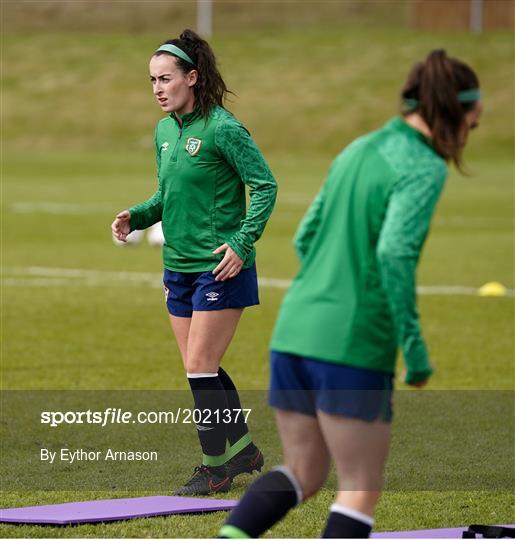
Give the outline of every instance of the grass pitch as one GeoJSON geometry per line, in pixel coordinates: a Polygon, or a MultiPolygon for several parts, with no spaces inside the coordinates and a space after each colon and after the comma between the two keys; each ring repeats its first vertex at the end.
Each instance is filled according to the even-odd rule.
{"type": "MultiPolygon", "coordinates": [[[[146,69],[147,57],[162,37],[108,33],[61,34],[4,35],[3,124],[4,162],[2,172],[2,388],[26,390],[187,390],[179,356],[169,329],[159,281],[160,253],[146,244],[131,248],[115,248],[108,228],[116,212],[150,195],[154,188],[152,131],[159,114],[150,94],[146,69]]],[[[280,184],[278,205],[263,238],[258,244],[258,269],[261,277],[289,280],[298,268],[290,241],[298,222],[323,179],[333,156],[352,138],[383,123],[396,112],[397,92],[410,65],[433,48],[443,46],[478,69],[485,97],[485,112],[479,131],[473,134],[466,154],[470,178],[452,173],[438,209],[419,270],[419,285],[476,288],[489,281],[500,281],[513,290],[512,40],[509,34],[492,32],[481,36],[375,31],[368,35],[355,31],[319,30],[217,35],[212,41],[230,87],[239,95],[230,107],[246,124],[265,153],[280,184]]],[[[437,370],[429,388],[444,391],[513,390],[513,298],[483,298],[465,294],[421,295],[419,303],[425,335],[437,370]]],[[[458,526],[474,522],[513,523],[513,493],[503,487],[482,489],[480,481],[473,490],[460,485],[385,492],[377,509],[376,531],[458,526]]],[[[264,285],[261,290],[261,307],[248,309],[223,363],[240,388],[264,393],[268,378],[267,343],[284,289],[264,285]]],[[[219,513],[203,516],[177,516],[66,528],[0,525],[0,535],[7,537],[214,537],[225,516],[219,513]]],[[[34,474],[19,491],[2,486],[2,507],[157,493],[138,489],[50,491],[44,476],[34,474]]],[[[276,537],[317,537],[322,529],[333,494],[327,489],[292,513],[267,535],[276,537]]],[[[278,453],[273,424],[252,426],[257,443],[268,449],[269,467],[278,453]]],[[[170,478],[170,489],[187,476],[200,457],[188,450],[172,456],[181,478],[170,478]]],[[[504,438],[494,431],[490,435],[501,450],[513,447],[513,435],[504,438]]],[[[228,498],[239,498],[250,480],[240,477],[228,498]]],[[[504,464],[491,459],[492,474],[502,476],[504,464]]],[[[416,471],[421,457],[406,455],[407,465],[416,471]]],[[[485,409],[474,411],[479,425],[487,418],[485,409]]],[[[468,475],[477,474],[477,462],[463,468],[468,475]]],[[[513,467],[504,472],[513,487],[513,467]]],[[[440,460],[437,447],[431,459],[440,460]]],[[[20,469],[31,465],[20,459],[20,469]]]]}

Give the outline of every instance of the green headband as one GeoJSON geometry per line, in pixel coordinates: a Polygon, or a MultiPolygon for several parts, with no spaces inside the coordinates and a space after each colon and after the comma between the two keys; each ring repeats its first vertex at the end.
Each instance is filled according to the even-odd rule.
{"type": "MultiPolygon", "coordinates": [[[[457,98],[458,102],[463,103],[470,103],[475,102],[480,100],[481,98],[480,90],[477,88],[461,91],[457,94],[457,98]]],[[[416,109],[419,104],[418,100],[411,98],[407,98],[403,100],[405,106],[408,111],[416,109]]]]}
{"type": "Polygon", "coordinates": [[[477,88],[473,88],[475,89],[470,89],[459,92],[457,96],[459,102],[462,103],[468,103],[478,101],[481,99],[480,90],[477,88]]]}
{"type": "Polygon", "coordinates": [[[178,47],[174,45],[170,44],[165,44],[157,48],[156,53],[161,51],[170,53],[171,54],[182,59],[187,62],[196,67],[196,65],[193,61],[190,56],[178,47]]]}

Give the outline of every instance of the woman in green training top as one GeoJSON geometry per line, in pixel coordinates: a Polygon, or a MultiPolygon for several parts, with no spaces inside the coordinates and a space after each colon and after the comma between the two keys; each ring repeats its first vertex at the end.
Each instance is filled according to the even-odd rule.
{"type": "Polygon", "coordinates": [[[274,178],[261,153],[245,128],[222,106],[228,90],[216,66],[215,56],[208,43],[190,30],[185,30],[178,39],[169,40],[157,49],[150,61],[150,78],[155,98],[167,116],[158,123],[155,133],[155,146],[157,158],[158,189],[150,199],[118,214],[111,227],[115,237],[123,242],[131,231],[146,228],[162,220],[165,243],[163,247],[165,297],[172,327],[180,350],[195,404],[201,415],[197,428],[204,460],[187,483],[174,493],[180,495],[206,494],[229,490],[233,478],[238,474],[262,469],[263,456],[250,438],[236,389],[230,377],[219,365],[233,336],[244,307],[259,304],[258,295],[254,244],[260,237],[273,209],[277,188],[274,178]],[[246,212],[245,185],[250,188],[250,206],[246,212]]]}
{"type": "Polygon", "coordinates": [[[284,453],[284,465],[260,477],[250,488],[221,531],[221,537],[257,537],[285,515],[293,507],[317,492],[326,480],[331,459],[335,461],[339,489],[322,537],[343,538],[368,537],[372,526],[374,510],[381,491],[383,470],[390,442],[393,378],[397,348],[401,347],[406,365],[406,384],[424,387],[432,372],[416,309],[415,270],[431,219],[445,181],[448,160],[458,164],[469,130],[477,126],[481,110],[478,78],[468,66],[438,50],[413,67],[402,92],[404,114],[391,120],[381,129],[354,140],[333,162],[327,179],[303,221],[294,242],[302,265],[283,301],[272,338],[270,404],[274,407],[284,453]]]}

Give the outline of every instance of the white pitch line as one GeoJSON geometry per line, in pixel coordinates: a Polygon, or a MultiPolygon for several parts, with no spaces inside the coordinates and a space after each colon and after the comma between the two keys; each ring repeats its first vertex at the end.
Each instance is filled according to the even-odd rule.
{"type": "Polygon", "coordinates": [[[265,287],[278,288],[282,289],[286,289],[291,285],[291,280],[275,278],[260,277],[258,280],[259,285],[265,287]]]}
{"type": "Polygon", "coordinates": [[[114,206],[103,204],[82,204],[51,202],[16,202],[11,205],[11,210],[16,213],[28,214],[37,213],[44,213],[58,215],[77,215],[84,214],[103,213],[113,211],[114,206]]]}
{"type": "MultiPolygon", "coordinates": [[[[22,288],[31,287],[41,287],[45,288],[50,287],[62,287],[73,286],[78,283],[74,282],[67,278],[6,278],[1,281],[2,287],[18,287],[22,288]]],[[[101,286],[99,285],[92,285],[89,281],[85,286],[101,286]]],[[[80,286],[84,285],[82,282],[80,286]]]]}
{"type": "MultiPolygon", "coordinates": [[[[104,203],[97,203],[83,204],[49,201],[18,201],[10,204],[10,210],[15,213],[28,214],[33,214],[43,213],[55,215],[83,215],[114,212],[115,206],[104,203]]],[[[515,220],[509,218],[480,216],[437,216],[434,220],[434,226],[463,227],[477,228],[482,227],[511,227],[515,224],[515,220]]],[[[300,192],[284,192],[279,195],[278,202],[287,205],[305,207],[306,210],[314,198],[310,197],[300,192]]],[[[299,217],[297,213],[283,212],[274,215],[274,220],[286,221],[297,220],[299,217]]]]}
{"type": "MultiPolygon", "coordinates": [[[[72,286],[79,285],[78,280],[80,280],[80,286],[98,287],[107,286],[138,286],[143,285],[158,288],[162,287],[162,274],[149,272],[109,271],[52,267],[29,266],[31,267],[7,267],[2,270],[2,285],[8,287],[25,287],[72,286]]],[[[457,286],[422,286],[417,287],[418,294],[423,295],[466,296],[478,296],[478,289],[473,287],[457,286]]],[[[259,286],[282,289],[287,289],[291,283],[291,280],[275,278],[260,277],[259,286]]],[[[507,289],[506,296],[511,297],[515,296],[515,290],[507,289]]]]}
{"type": "Polygon", "coordinates": [[[3,274],[9,277],[3,280],[3,285],[12,287],[33,286],[38,287],[53,286],[79,285],[78,280],[80,280],[80,286],[92,287],[113,286],[139,286],[143,285],[158,288],[162,288],[162,274],[145,272],[109,271],[47,267],[39,267],[34,266],[25,268],[21,267],[5,268],[3,274]]]}
{"type": "Polygon", "coordinates": [[[440,226],[471,227],[502,227],[506,226],[513,227],[515,220],[508,218],[472,216],[448,216],[446,217],[443,216],[434,218],[434,224],[440,226]]]}
{"type": "Polygon", "coordinates": [[[478,289],[472,287],[456,286],[417,286],[417,293],[421,295],[462,295],[466,296],[469,295],[474,296],[478,295],[478,289]]]}
{"type": "Polygon", "coordinates": [[[7,273],[12,272],[12,275],[28,275],[54,277],[76,278],[81,279],[86,277],[97,278],[103,278],[107,280],[117,280],[151,281],[157,279],[162,279],[162,274],[147,272],[125,271],[109,271],[82,269],[31,266],[29,267],[15,267],[11,269],[7,269],[7,273]]]}

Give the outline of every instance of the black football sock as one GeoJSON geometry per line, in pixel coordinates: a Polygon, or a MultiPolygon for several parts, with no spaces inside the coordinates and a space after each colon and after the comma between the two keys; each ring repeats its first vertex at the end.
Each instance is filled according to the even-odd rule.
{"type": "Polygon", "coordinates": [[[233,446],[244,438],[249,441],[243,449],[238,453],[241,455],[253,455],[257,450],[250,437],[248,427],[245,421],[245,412],[242,408],[238,392],[232,380],[225,370],[220,367],[218,371],[218,375],[226,393],[228,406],[231,411],[231,422],[227,424],[227,433],[230,446],[233,446]],[[234,411],[240,411],[238,414],[234,411]]]}
{"type": "Polygon", "coordinates": [[[333,504],[328,519],[322,538],[368,538],[370,534],[373,523],[373,518],[360,512],[338,504],[333,504]]]}
{"type": "Polygon", "coordinates": [[[187,373],[188,379],[193,395],[196,412],[195,417],[199,416],[201,421],[196,424],[199,438],[203,453],[203,464],[217,469],[212,471],[219,476],[225,475],[220,473],[224,468],[227,434],[226,426],[223,422],[223,410],[228,407],[225,391],[217,373],[187,373]]]}
{"type": "Polygon", "coordinates": [[[290,471],[285,467],[277,467],[277,468],[259,477],[249,488],[237,506],[231,513],[219,533],[220,538],[241,538],[242,532],[251,538],[256,538],[282,519],[290,510],[302,501],[302,491],[298,482],[290,471]]]}

